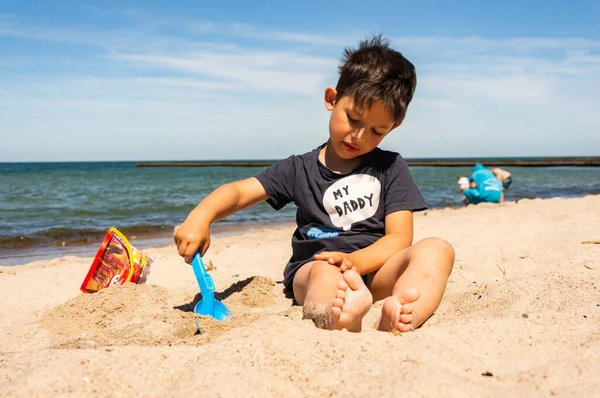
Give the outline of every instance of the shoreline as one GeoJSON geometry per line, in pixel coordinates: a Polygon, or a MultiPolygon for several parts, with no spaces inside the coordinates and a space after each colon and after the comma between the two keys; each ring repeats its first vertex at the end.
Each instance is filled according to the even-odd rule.
{"type": "MultiPolygon", "coordinates": [[[[0,256],[0,266],[16,266],[24,263],[59,258],[65,256],[95,256],[102,241],[109,227],[104,231],[98,231],[93,238],[85,238],[78,237],[70,241],[62,242],[62,246],[57,244],[60,239],[53,244],[32,244],[31,246],[14,248],[8,244],[4,243],[2,248],[3,252],[0,256]]],[[[211,227],[211,234],[216,237],[230,235],[228,234],[238,235],[261,229],[265,226],[271,226],[276,227],[280,226],[295,225],[295,219],[287,217],[277,220],[271,220],[260,222],[254,222],[244,221],[240,222],[224,221],[219,221],[211,227]]],[[[157,232],[129,232],[128,227],[124,228],[115,227],[125,235],[133,246],[143,250],[155,247],[162,247],[172,243],[171,227],[160,226],[149,229],[157,232]]],[[[595,193],[574,196],[570,195],[534,198],[523,198],[517,199],[511,198],[504,204],[516,203],[520,201],[535,200],[574,199],[589,196],[600,195],[595,193]]],[[[426,210],[430,212],[450,209],[457,210],[465,208],[460,202],[454,206],[432,207],[426,210]]]]}
{"type": "MultiPolygon", "coordinates": [[[[98,251],[104,235],[95,242],[87,244],[61,246],[44,246],[38,251],[26,249],[16,255],[0,257],[0,267],[17,267],[33,263],[59,260],[63,258],[93,258],[98,251]]],[[[294,230],[296,226],[295,220],[284,220],[268,221],[260,224],[254,223],[229,223],[217,222],[211,228],[211,238],[217,239],[250,235],[272,228],[277,230],[286,229],[294,230]]],[[[567,197],[561,197],[526,199],[507,202],[503,204],[482,203],[482,204],[466,206],[434,208],[421,212],[414,213],[415,222],[421,217],[440,212],[444,213],[473,211],[477,208],[504,208],[528,202],[560,200],[575,200],[590,197],[596,197],[600,198],[600,194],[588,194],[577,198],[567,197]]],[[[169,234],[161,233],[142,236],[126,236],[130,244],[140,250],[146,251],[160,249],[173,245],[172,236],[169,234]]],[[[287,238],[291,239],[291,233],[287,238]]],[[[415,243],[417,234],[415,233],[415,243]]]]}
{"type": "MultiPolygon", "coordinates": [[[[54,246],[44,246],[37,249],[33,248],[17,249],[11,253],[9,248],[9,255],[0,257],[0,267],[13,267],[28,263],[40,261],[57,259],[68,256],[76,257],[80,258],[85,257],[94,257],[99,249],[107,229],[103,235],[95,241],[89,243],[74,245],[54,246]],[[28,258],[26,262],[23,261],[28,258]]],[[[291,226],[295,226],[295,221],[291,220],[279,220],[264,222],[260,224],[243,222],[241,223],[215,223],[211,228],[211,237],[217,238],[231,236],[237,236],[259,231],[265,228],[277,228],[291,226]]],[[[172,245],[173,241],[171,232],[166,233],[162,232],[143,236],[131,235],[125,235],[131,245],[141,250],[145,250],[172,245]]]]}

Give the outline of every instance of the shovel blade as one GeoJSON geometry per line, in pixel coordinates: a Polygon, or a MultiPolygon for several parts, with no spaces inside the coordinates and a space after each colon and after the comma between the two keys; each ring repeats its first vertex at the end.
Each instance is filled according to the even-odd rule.
{"type": "Polygon", "coordinates": [[[211,300],[203,299],[197,303],[194,309],[194,312],[199,315],[210,316],[219,321],[225,320],[231,313],[228,307],[219,301],[214,299],[211,300]]]}

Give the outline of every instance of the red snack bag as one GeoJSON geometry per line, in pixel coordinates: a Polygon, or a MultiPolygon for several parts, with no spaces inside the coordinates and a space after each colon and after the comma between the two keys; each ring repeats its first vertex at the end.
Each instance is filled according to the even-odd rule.
{"type": "Polygon", "coordinates": [[[85,293],[93,293],[110,286],[131,282],[140,284],[145,282],[151,270],[152,261],[148,256],[131,245],[123,234],[115,228],[110,228],[106,235],[86,276],[81,286],[80,290],[85,293]]]}

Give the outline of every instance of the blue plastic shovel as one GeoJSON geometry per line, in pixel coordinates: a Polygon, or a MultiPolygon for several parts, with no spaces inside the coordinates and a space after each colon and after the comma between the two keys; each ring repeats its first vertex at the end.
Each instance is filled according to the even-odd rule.
{"type": "Polygon", "coordinates": [[[211,276],[207,272],[201,257],[200,253],[196,253],[192,261],[192,266],[203,298],[195,305],[194,312],[195,314],[210,316],[219,321],[225,320],[232,312],[222,303],[214,298],[215,287],[211,276]]]}

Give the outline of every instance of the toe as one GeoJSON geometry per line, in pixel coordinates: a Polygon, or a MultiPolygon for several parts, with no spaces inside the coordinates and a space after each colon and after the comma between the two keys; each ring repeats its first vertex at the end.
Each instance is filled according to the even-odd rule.
{"type": "Polygon", "coordinates": [[[399,317],[399,321],[402,323],[407,324],[411,324],[412,322],[413,317],[412,314],[401,314],[399,317]]]}
{"type": "Polygon", "coordinates": [[[411,304],[403,304],[401,307],[401,314],[411,314],[413,311],[413,305],[411,304]]]}
{"type": "Polygon", "coordinates": [[[352,270],[351,270],[344,272],[343,276],[344,280],[349,288],[353,290],[358,290],[362,288],[362,287],[366,287],[360,275],[356,272],[352,270]]]}
{"type": "Polygon", "coordinates": [[[399,292],[397,296],[401,304],[404,304],[411,303],[419,299],[420,295],[420,293],[418,289],[414,288],[410,288],[399,292]]]}
{"type": "Polygon", "coordinates": [[[342,308],[344,304],[344,300],[343,300],[339,298],[335,298],[332,304],[334,308],[338,308],[340,309],[342,308]]]}
{"type": "Polygon", "coordinates": [[[410,324],[399,323],[397,326],[397,330],[402,333],[411,331],[413,330],[413,326],[414,325],[410,324]]]}
{"type": "Polygon", "coordinates": [[[331,310],[331,314],[334,321],[334,322],[338,320],[340,318],[342,310],[340,307],[333,306],[331,310]]]}

